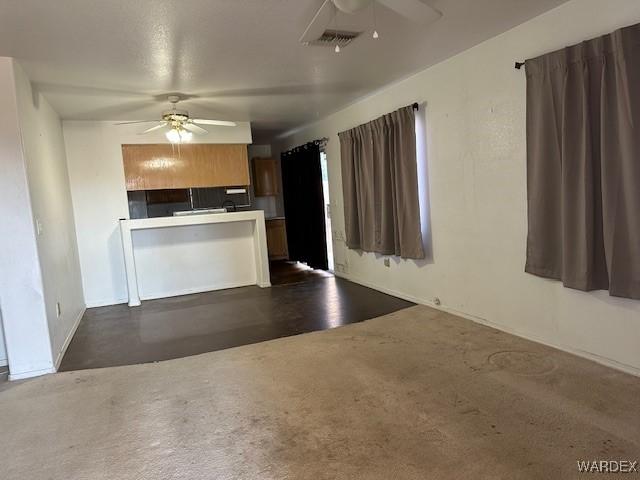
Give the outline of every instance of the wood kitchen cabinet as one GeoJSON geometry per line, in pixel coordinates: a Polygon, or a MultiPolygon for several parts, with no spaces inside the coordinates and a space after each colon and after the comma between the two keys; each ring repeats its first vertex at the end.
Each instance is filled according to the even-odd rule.
{"type": "Polygon", "coordinates": [[[265,158],[257,157],[253,159],[254,187],[254,192],[255,196],[275,196],[279,195],[280,191],[279,183],[278,179],[279,175],[277,161],[271,158],[265,158]]]}
{"type": "Polygon", "coordinates": [[[239,186],[246,186],[250,184],[247,146],[243,144],[184,144],[180,145],[164,144],[128,144],[122,146],[123,160],[127,190],[147,190],[239,186]]]}
{"type": "Polygon", "coordinates": [[[278,218],[274,219],[269,219],[265,221],[266,231],[268,254],[270,260],[280,260],[288,258],[288,247],[287,243],[285,219],[283,218],[278,218]]]}

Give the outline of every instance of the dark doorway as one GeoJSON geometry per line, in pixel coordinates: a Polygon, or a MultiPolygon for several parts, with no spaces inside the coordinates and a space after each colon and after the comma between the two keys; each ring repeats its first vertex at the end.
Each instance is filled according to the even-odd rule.
{"type": "Polygon", "coordinates": [[[324,201],[320,148],[317,142],[311,142],[283,153],[281,159],[283,194],[289,255],[289,260],[305,263],[311,268],[325,270],[329,269],[327,250],[325,215],[325,199],[324,201]]]}

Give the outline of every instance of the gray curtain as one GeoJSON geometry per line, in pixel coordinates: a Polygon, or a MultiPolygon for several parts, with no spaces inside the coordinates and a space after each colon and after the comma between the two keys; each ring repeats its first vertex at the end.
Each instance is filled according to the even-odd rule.
{"type": "Polygon", "coordinates": [[[561,280],[565,286],[583,290],[608,289],[611,295],[640,299],[640,25],[635,25],[595,39],[526,61],[527,89],[527,142],[528,230],[526,271],[536,275],[561,280]]]}
{"type": "Polygon", "coordinates": [[[343,184],[346,243],[349,248],[408,258],[421,259],[424,255],[421,232],[416,155],[415,120],[413,106],[408,106],[347,131],[339,133],[343,184]]]}

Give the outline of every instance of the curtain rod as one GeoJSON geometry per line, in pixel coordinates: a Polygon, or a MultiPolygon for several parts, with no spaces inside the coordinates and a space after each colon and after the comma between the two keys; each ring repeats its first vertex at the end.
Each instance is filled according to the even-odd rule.
{"type": "Polygon", "coordinates": [[[416,102],[412,104],[413,110],[419,110],[419,104],[416,102]]]}
{"type": "Polygon", "coordinates": [[[314,140],[298,146],[292,148],[282,153],[283,155],[287,155],[296,151],[307,148],[310,145],[317,145],[322,151],[330,139],[326,137],[322,137],[322,138],[314,140]]]}
{"type": "Polygon", "coordinates": [[[525,62],[520,62],[516,61],[514,66],[516,70],[517,69],[520,70],[521,68],[521,67],[525,65],[525,62]]]}

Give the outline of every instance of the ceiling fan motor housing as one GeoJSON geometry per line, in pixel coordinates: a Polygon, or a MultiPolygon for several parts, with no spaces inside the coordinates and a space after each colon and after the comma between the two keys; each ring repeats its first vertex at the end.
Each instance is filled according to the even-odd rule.
{"type": "Polygon", "coordinates": [[[184,122],[189,119],[189,115],[187,111],[183,110],[171,110],[163,112],[162,117],[164,121],[171,122],[184,122]]]}

